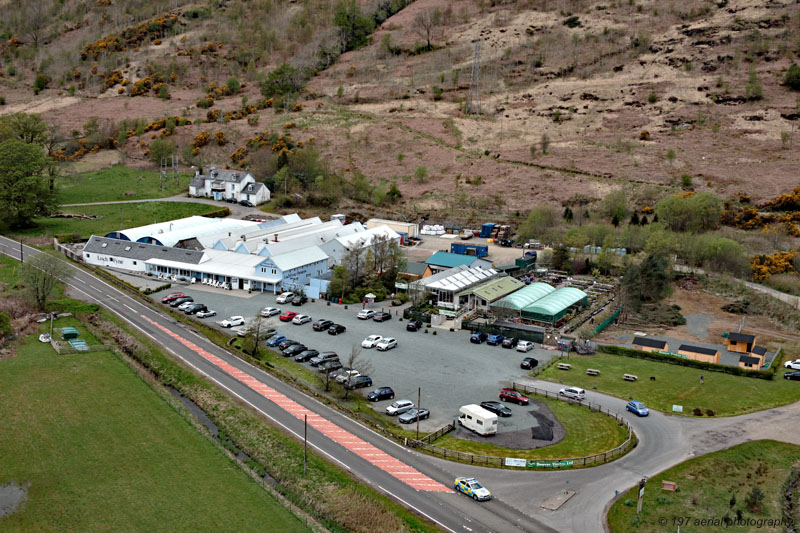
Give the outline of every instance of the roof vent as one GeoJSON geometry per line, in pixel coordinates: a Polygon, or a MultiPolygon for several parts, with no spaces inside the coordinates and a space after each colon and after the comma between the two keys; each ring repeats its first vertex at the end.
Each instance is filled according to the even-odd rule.
{"type": "Polygon", "coordinates": [[[102,243],[101,247],[105,247],[103,248],[107,247],[107,244],[109,243],[102,243]]]}

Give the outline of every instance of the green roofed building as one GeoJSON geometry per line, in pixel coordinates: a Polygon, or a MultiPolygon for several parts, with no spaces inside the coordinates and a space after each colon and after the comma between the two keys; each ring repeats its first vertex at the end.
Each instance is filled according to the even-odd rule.
{"type": "Polygon", "coordinates": [[[566,315],[575,307],[585,307],[588,302],[588,295],[584,292],[578,289],[571,287],[567,287],[558,289],[528,305],[521,310],[521,317],[534,322],[552,325],[558,325],[566,315]]]}
{"type": "Polygon", "coordinates": [[[526,286],[490,305],[495,312],[502,314],[507,314],[511,313],[516,314],[521,310],[529,305],[555,291],[556,289],[550,285],[545,283],[537,282],[526,286]]]}
{"type": "Polygon", "coordinates": [[[458,293],[456,294],[459,308],[465,308],[470,311],[476,309],[487,311],[492,303],[518,290],[525,285],[524,283],[510,276],[506,276],[491,280],[458,293]]]}

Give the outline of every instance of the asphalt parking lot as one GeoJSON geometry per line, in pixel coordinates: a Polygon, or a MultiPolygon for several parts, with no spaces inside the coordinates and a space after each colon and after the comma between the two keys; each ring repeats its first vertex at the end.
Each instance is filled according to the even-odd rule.
{"type": "MultiPolygon", "coordinates": [[[[276,304],[276,295],[265,293],[243,294],[200,286],[192,286],[181,289],[177,287],[151,295],[157,301],[170,292],[181,291],[217,312],[217,316],[203,319],[213,325],[231,315],[243,315],[246,319],[253,317],[264,307],[271,306],[310,315],[313,321],[324,318],[344,325],[348,331],[337,336],[313,331],[310,323],[299,325],[279,321],[276,316],[264,321],[281,333],[319,351],[335,350],[344,365],[354,345],[360,347],[362,340],[372,334],[397,338],[399,346],[386,352],[362,348],[361,357],[372,364],[373,388],[360,389],[365,394],[377,386],[392,386],[398,399],[417,401],[417,390],[421,387],[421,405],[431,411],[430,419],[421,422],[420,429],[427,432],[457,418],[459,406],[497,399],[501,387],[511,381],[521,379],[527,372],[518,366],[524,356],[536,357],[541,364],[553,356],[554,352],[537,348],[525,354],[498,346],[476,345],[469,342],[469,332],[437,329],[437,336],[422,331],[410,332],[405,330],[406,322],[395,317],[383,323],[357,319],[356,315],[361,309],[361,305],[340,306],[319,301],[307,303],[300,307],[276,304]]],[[[527,408],[508,403],[515,415],[499,419],[499,431],[513,431],[531,427],[531,417],[524,412],[527,408]]],[[[382,401],[371,405],[381,412],[392,401],[382,401]]],[[[396,308],[383,307],[394,315],[396,308]]],[[[381,306],[376,304],[370,308],[380,310],[381,306]]]]}

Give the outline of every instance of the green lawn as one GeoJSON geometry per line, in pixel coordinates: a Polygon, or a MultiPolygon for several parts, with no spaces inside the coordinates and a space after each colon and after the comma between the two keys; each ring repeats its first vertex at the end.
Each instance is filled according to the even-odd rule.
{"type": "Polygon", "coordinates": [[[551,446],[528,450],[511,450],[491,444],[489,440],[481,442],[459,439],[449,434],[435,441],[434,445],[449,449],[476,454],[501,457],[511,457],[540,460],[579,457],[605,452],[622,444],[628,436],[627,430],[614,419],[589,409],[557,400],[534,396],[535,400],[544,401],[564,427],[566,434],[562,441],[551,446]]]}
{"type": "Polygon", "coordinates": [[[97,171],[70,175],[59,179],[57,183],[59,203],[63,204],[145,199],[154,198],[163,198],[188,192],[188,184],[192,176],[186,173],[179,174],[178,184],[174,185],[174,178],[170,175],[165,189],[160,189],[160,171],[147,171],[126,167],[122,165],[116,165],[110,168],[97,171]]]}
{"type": "Polygon", "coordinates": [[[247,476],[170,407],[113,354],[102,352],[58,357],[49,346],[29,338],[18,347],[17,355],[0,363],[0,483],[30,484],[23,510],[0,520],[0,531],[243,531],[305,531],[304,525],[247,476]]]}
{"type": "Polygon", "coordinates": [[[38,218],[34,220],[35,227],[15,231],[16,235],[27,236],[39,236],[72,233],[80,234],[82,238],[87,238],[93,234],[98,235],[103,235],[121,228],[129,228],[191,216],[204,214],[223,208],[199,203],[171,202],[142,202],[138,203],[102,205],[64,208],[63,212],[91,215],[98,215],[102,218],[88,220],[61,218],[38,218]]]}
{"type": "MultiPolygon", "coordinates": [[[[714,411],[716,416],[730,416],[753,412],[791,403],[800,400],[800,382],[785,380],[782,376],[784,369],[780,369],[772,381],[739,376],[609,354],[598,354],[590,356],[570,356],[569,362],[573,367],[569,371],[558,370],[554,364],[539,374],[539,378],[598,391],[625,399],[631,398],[642,401],[649,407],[665,412],[670,413],[674,404],[683,406],[683,415],[692,416],[693,408],[700,408],[704,412],[709,409],[714,411]],[[623,381],[622,376],[626,373],[637,375],[639,379],[635,382],[623,381]],[[586,375],[586,368],[600,369],[600,376],[594,377],[586,375]],[[700,375],[704,376],[704,384],[700,382],[700,375]],[[652,375],[656,381],[649,380],[652,375]]],[[[620,402],[620,410],[625,406],[620,402]]]]}
{"type": "MultiPolygon", "coordinates": [[[[737,510],[741,511],[743,519],[781,519],[783,500],[781,486],[789,474],[790,468],[800,460],[800,446],[770,441],[753,441],[718,452],[690,460],[648,479],[645,488],[642,512],[637,523],[636,504],[638,486],[625,493],[609,511],[607,517],[613,533],[641,531],[677,531],[679,525],[681,533],[693,533],[728,530],[722,525],[700,525],[694,519],[737,519],[737,510]],[[747,495],[757,484],[765,495],[760,513],[751,512],[745,502],[747,495]],[[677,482],[679,491],[675,492],[661,491],[662,480],[677,482]]],[[[756,523],[751,526],[731,526],[730,530],[738,532],[784,531],[783,527],[769,527],[764,522],[760,528],[756,523]]]]}

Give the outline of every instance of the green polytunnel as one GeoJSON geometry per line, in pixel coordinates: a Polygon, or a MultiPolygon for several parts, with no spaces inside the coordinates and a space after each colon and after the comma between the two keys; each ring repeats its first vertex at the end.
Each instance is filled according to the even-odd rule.
{"type": "Polygon", "coordinates": [[[545,283],[537,282],[526,286],[507,296],[494,303],[492,307],[495,307],[518,311],[524,308],[554,292],[556,289],[550,285],[545,283]]]}
{"type": "Polygon", "coordinates": [[[566,287],[554,291],[539,299],[522,309],[521,314],[522,318],[544,323],[555,324],[569,312],[570,308],[577,305],[584,306],[588,303],[588,295],[584,292],[578,289],[571,287],[566,287]]]}

